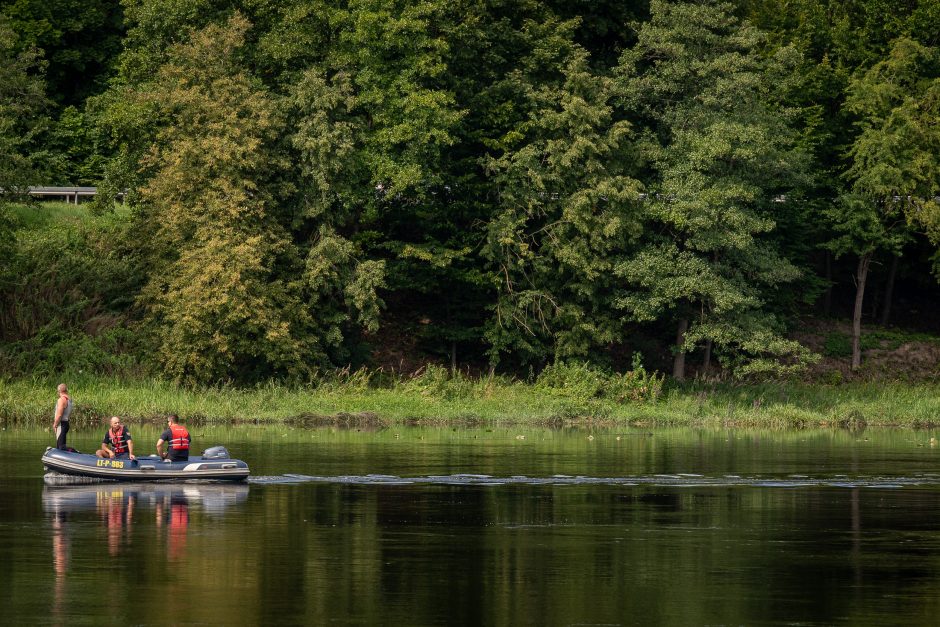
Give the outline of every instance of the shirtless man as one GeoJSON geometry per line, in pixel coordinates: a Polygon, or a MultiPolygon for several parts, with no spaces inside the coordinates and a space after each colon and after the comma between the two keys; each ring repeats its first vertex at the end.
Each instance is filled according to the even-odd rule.
{"type": "Polygon", "coordinates": [[[54,420],[53,429],[56,439],[56,448],[60,450],[67,450],[66,440],[69,429],[69,420],[72,409],[72,400],[67,390],[67,387],[63,382],[57,386],[58,398],[54,413],[54,420]]]}

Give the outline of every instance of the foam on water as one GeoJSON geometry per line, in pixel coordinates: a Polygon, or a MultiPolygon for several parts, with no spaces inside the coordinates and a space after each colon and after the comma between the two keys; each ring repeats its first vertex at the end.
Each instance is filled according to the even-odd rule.
{"type": "Polygon", "coordinates": [[[44,484],[53,486],[64,485],[101,484],[102,483],[113,483],[113,481],[106,479],[73,475],[68,475],[52,471],[44,474],[43,478],[44,484]]]}
{"type": "Polygon", "coordinates": [[[500,477],[481,474],[460,473],[449,475],[435,475],[406,477],[380,474],[324,476],[293,474],[273,476],[251,476],[248,481],[254,484],[284,484],[307,483],[371,485],[589,485],[634,486],[640,485],[683,488],[688,487],[726,487],[795,488],[818,487],[895,489],[917,486],[940,486],[940,475],[919,475],[903,477],[866,476],[849,477],[844,475],[813,477],[805,475],[769,476],[753,476],[727,475],[711,477],[692,473],[661,474],[621,477],[602,477],[555,475],[544,477],[519,475],[500,477]]]}

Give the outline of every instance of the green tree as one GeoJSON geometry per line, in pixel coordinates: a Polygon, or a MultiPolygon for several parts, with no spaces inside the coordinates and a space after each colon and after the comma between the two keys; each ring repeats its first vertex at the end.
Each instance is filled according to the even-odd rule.
{"type": "Polygon", "coordinates": [[[37,142],[45,148],[35,155],[34,161],[43,172],[43,177],[34,183],[53,185],[95,184],[102,174],[104,145],[97,140],[95,126],[82,114],[86,99],[103,91],[112,72],[113,64],[120,50],[124,28],[122,5],[118,0],[0,0],[0,19],[5,19],[16,33],[13,44],[17,52],[38,51],[42,58],[44,69],[41,78],[50,102],[48,109],[49,120],[43,124],[37,142]]]}
{"type": "Polygon", "coordinates": [[[93,116],[73,106],[67,106],[60,110],[56,121],[45,139],[45,144],[48,148],[47,164],[49,172],[46,181],[51,185],[67,185],[96,186],[104,171],[106,160],[106,149],[99,129],[94,122],[93,116]]]}
{"type": "Polygon", "coordinates": [[[845,174],[849,187],[829,212],[837,234],[830,245],[836,254],[856,253],[859,259],[856,275],[856,294],[853,321],[852,369],[858,369],[861,363],[860,342],[862,309],[868,273],[872,258],[877,251],[886,250],[896,256],[900,256],[902,245],[911,238],[910,224],[919,224],[929,230],[934,240],[938,240],[936,194],[940,187],[940,133],[936,122],[940,115],[940,55],[935,48],[929,48],[904,37],[894,42],[886,57],[867,71],[856,76],[849,85],[845,106],[858,120],[859,133],[849,149],[850,166],[845,174]]]}
{"type": "Polygon", "coordinates": [[[621,54],[635,42],[636,32],[631,26],[635,22],[648,20],[649,2],[645,0],[641,1],[625,2],[618,0],[545,0],[544,4],[557,14],[562,20],[576,20],[575,41],[589,52],[590,56],[589,60],[596,71],[605,71],[616,65],[621,54]]]}
{"type": "Polygon", "coordinates": [[[628,123],[615,119],[610,81],[591,72],[585,51],[571,42],[570,23],[548,24],[539,55],[557,76],[548,82],[520,70],[508,77],[518,88],[527,113],[506,136],[503,151],[486,162],[499,196],[489,225],[485,253],[499,280],[498,298],[487,336],[491,344],[491,358],[495,363],[502,352],[516,352],[528,360],[589,356],[593,350],[623,341],[624,323],[614,304],[615,287],[614,268],[638,234],[637,207],[640,185],[629,173],[633,165],[628,123]]]}
{"type": "MultiPolygon", "coordinates": [[[[289,137],[295,155],[301,233],[311,233],[310,264],[319,253],[324,238],[348,253],[331,270],[334,290],[355,290],[370,302],[367,328],[376,328],[379,301],[371,295],[388,280],[393,290],[432,290],[437,280],[461,253],[436,238],[433,229],[444,230],[439,222],[447,219],[438,212],[448,183],[443,175],[442,159],[455,140],[453,132],[462,115],[445,83],[446,59],[449,50],[444,34],[452,16],[444,2],[367,2],[327,12],[330,27],[323,28],[324,14],[301,11],[302,20],[295,19],[297,11],[288,11],[283,25],[263,40],[261,50],[285,67],[307,66],[289,88],[291,126],[297,130],[289,137]],[[292,58],[275,42],[295,38],[320,44],[286,49],[292,58]]],[[[427,314],[420,305],[412,315],[420,318],[427,314]]]]}
{"type": "MultiPolygon", "coordinates": [[[[780,336],[778,321],[765,310],[771,292],[798,277],[797,268],[775,250],[771,236],[778,215],[795,202],[805,160],[788,125],[786,111],[772,104],[778,100],[769,79],[780,73],[763,61],[758,53],[763,42],[761,33],[732,15],[732,5],[718,1],[676,2],[657,0],[651,4],[652,19],[638,28],[639,44],[624,54],[618,68],[620,93],[625,107],[645,126],[644,154],[649,158],[650,195],[647,200],[647,245],[616,269],[628,287],[619,304],[637,321],[672,319],[676,333],[673,376],[681,381],[685,376],[685,354],[704,345],[706,369],[713,352],[738,374],[786,370],[809,357],[805,348],[780,336]]],[[[783,63],[782,54],[769,63],[783,63]]]]}
{"type": "MultiPolygon", "coordinates": [[[[781,247],[791,259],[813,261],[813,250],[824,250],[824,258],[814,262],[824,279],[823,312],[830,314],[833,279],[831,242],[837,235],[831,221],[833,200],[845,192],[845,173],[851,164],[847,150],[859,131],[852,113],[844,106],[849,82],[856,73],[863,72],[886,56],[892,40],[903,35],[926,44],[935,43],[937,18],[940,6],[935,0],[890,3],[880,0],[792,0],[746,0],[741,9],[761,28],[768,31],[772,48],[794,45],[802,55],[802,60],[789,77],[785,103],[801,112],[798,122],[805,146],[812,157],[813,181],[807,192],[804,214],[792,223],[777,223],[781,247]]],[[[886,284],[881,318],[883,325],[888,322],[895,275],[899,258],[891,252],[892,258],[886,284]]]]}
{"type": "Polygon", "coordinates": [[[46,113],[48,105],[42,78],[43,65],[39,51],[34,48],[19,49],[17,37],[5,21],[0,19],[0,204],[13,196],[23,193],[27,186],[36,184],[37,173],[37,161],[42,159],[37,145],[39,136],[47,126],[48,120],[46,113]]]}
{"type": "MultiPolygon", "coordinates": [[[[137,97],[168,60],[174,45],[185,43],[191,34],[213,23],[222,23],[235,9],[228,0],[128,0],[122,4],[126,31],[122,41],[124,48],[114,62],[115,73],[106,92],[88,97],[83,115],[94,128],[105,158],[99,172],[98,194],[95,201],[100,210],[109,210],[118,195],[127,191],[131,202],[136,200],[144,179],[139,163],[156,139],[157,130],[171,122],[165,109],[156,106],[155,101],[137,97]]],[[[61,122],[53,141],[73,133],[67,119],[61,122]]],[[[243,49],[238,53],[245,60],[243,49]]]]}
{"type": "Polygon", "coordinates": [[[28,186],[36,182],[37,170],[35,161],[36,139],[44,127],[47,104],[41,74],[43,67],[39,52],[34,48],[21,49],[17,37],[5,19],[0,18],[0,294],[12,282],[14,271],[15,240],[14,225],[6,206],[10,200],[23,194],[28,186]]]}
{"type": "MultiPolygon", "coordinates": [[[[553,48],[569,46],[574,22],[562,23],[543,2],[529,0],[508,4],[494,1],[450,3],[437,28],[446,40],[445,69],[437,83],[452,93],[461,119],[448,130],[453,141],[442,150],[435,164],[441,185],[432,186],[420,200],[394,205],[394,211],[386,211],[376,229],[389,235],[388,245],[396,254],[389,262],[389,283],[398,290],[392,303],[397,311],[412,311],[413,329],[425,348],[436,353],[449,353],[453,369],[457,366],[458,344],[463,354],[481,361],[485,350],[492,348],[493,310],[501,280],[491,259],[492,248],[486,243],[492,218],[499,212],[500,181],[490,164],[520,146],[516,133],[525,126],[532,113],[531,87],[544,81],[557,85],[564,53],[553,48]],[[517,83],[523,76],[527,86],[517,83]],[[559,24],[565,24],[563,36],[559,24]]],[[[532,358],[518,352],[503,364],[516,364],[518,358],[532,358]]]]}
{"type": "Polygon", "coordinates": [[[113,62],[120,51],[124,25],[122,3],[118,0],[0,0],[0,15],[6,16],[10,25],[19,35],[19,44],[22,49],[34,48],[42,51],[48,67],[45,76],[48,96],[60,105],[80,107],[87,97],[104,89],[113,62]]]}
{"type": "Polygon", "coordinates": [[[164,122],[141,164],[146,182],[141,189],[136,231],[152,264],[149,280],[140,297],[159,341],[158,358],[168,373],[181,381],[247,380],[278,374],[302,377],[324,361],[324,349],[308,330],[312,314],[304,306],[300,282],[288,270],[298,264],[287,232],[276,222],[270,190],[265,185],[271,172],[285,163],[267,147],[281,130],[275,102],[269,94],[248,75],[237,57],[250,25],[238,14],[222,25],[212,25],[192,34],[190,42],[171,47],[168,62],[135,94],[143,110],[159,111],[164,122]]]}

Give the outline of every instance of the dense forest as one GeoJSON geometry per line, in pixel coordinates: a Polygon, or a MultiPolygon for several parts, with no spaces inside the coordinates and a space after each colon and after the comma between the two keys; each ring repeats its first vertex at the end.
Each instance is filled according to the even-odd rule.
{"type": "Polygon", "coordinates": [[[922,331],[939,332],[940,218],[940,0],[636,0],[0,0],[0,375],[77,370],[157,374],[187,383],[307,381],[330,369],[365,365],[413,351],[454,367],[526,376],[556,362],[585,362],[623,372],[644,360],[682,380],[693,373],[743,377],[784,376],[817,358],[792,333],[808,318],[840,317],[853,322],[852,366],[860,366],[861,323],[900,324],[922,331]],[[87,219],[35,227],[25,192],[30,185],[96,185],[99,191],[87,219]]]}

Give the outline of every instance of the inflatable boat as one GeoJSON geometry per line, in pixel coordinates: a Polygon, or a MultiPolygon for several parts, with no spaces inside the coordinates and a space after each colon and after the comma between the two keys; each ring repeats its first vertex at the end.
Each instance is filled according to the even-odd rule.
{"type": "Polygon", "coordinates": [[[218,446],[207,449],[201,456],[192,456],[186,461],[169,461],[153,455],[132,460],[127,458],[117,459],[102,459],[94,455],[60,450],[48,447],[42,457],[42,463],[47,471],[55,473],[98,480],[107,480],[141,482],[150,481],[245,481],[249,475],[249,466],[243,461],[231,458],[224,447],[218,446]]]}

